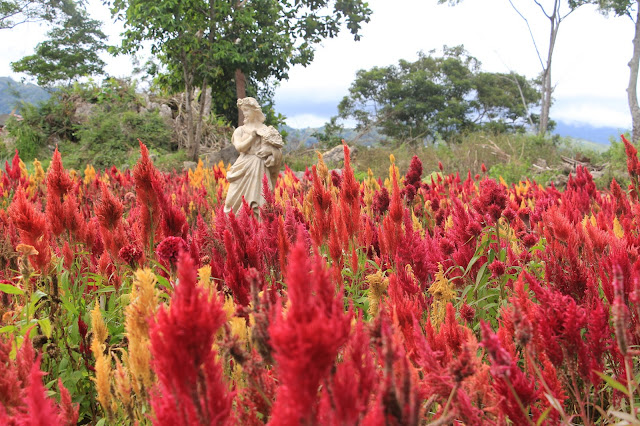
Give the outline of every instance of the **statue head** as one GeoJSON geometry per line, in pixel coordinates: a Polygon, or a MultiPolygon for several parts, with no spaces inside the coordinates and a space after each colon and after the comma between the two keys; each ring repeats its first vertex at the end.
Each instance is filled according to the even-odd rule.
{"type": "Polygon", "coordinates": [[[266,119],[265,115],[262,112],[261,107],[258,103],[256,99],[252,97],[245,97],[237,100],[237,105],[242,111],[244,115],[245,121],[255,120],[263,123],[266,119]]]}

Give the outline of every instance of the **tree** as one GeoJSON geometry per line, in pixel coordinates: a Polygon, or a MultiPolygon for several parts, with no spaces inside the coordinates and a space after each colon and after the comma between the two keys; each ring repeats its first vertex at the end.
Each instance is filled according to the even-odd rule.
{"type": "MultiPolygon", "coordinates": [[[[541,53],[528,20],[514,2],[514,0],[508,0],[510,5],[525,22],[529,31],[542,70],[541,75],[540,108],[540,114],[538,124],[538,135],[545,135],[548,131],[550,119],[550,108],[553,101],[552,94],[554,88],[552,84],[551,71],[553,55],[557,40],[558,33],[561,23],[579,6],[585,4],[588,0],[569,0],[567,11],[563,12],[563,0],[552,0],[548,1],[540,0],[533,0],[534,4],[542,13],[549,22],[549,38],[546,58],[544,61],[541,53]],[[546,6],[542,5],[546,2],[546,6]]],[[[451,6],[459,3],[463,0],[438,0],[439,3],[449,3],[451,6]]]]}
{"type": "Polygon", "coordinates": [[[357,123],[356,131],[364,131],[378,128],[382,134],[406,143],[414,143],[442,139],[451,140],[459,133],[486,127],[502,131],[514,131],[524,128],[530,118],[529,109],[537,104],[539,93],[532,82],[521,75],[480,72],[480,61],[466,53],[462,45],[451,48],[445,47],[442,56],[435,56],[432,50],[428,56],[421,52],[416,62],[401,60],[397,66],[375,67],[370,70],[359,70],[348,94],[338,105],[339,116],[344,119],[353,118],[357,123]]]}
{"type": "MultiPolygon", "coordinates": [[[[115,0],[112,9],[113,14],[124,21],[125,29],[122,51],[135,52],[143,41],[150,41],[152,52],[161,60],[166,70],[163,80],[165,86],[186,91],[189,105],[195,86],[202,95],[210,85],[215,97],[223,98],[234,109],[235,99],[246,96],[249,84],[255,93],[259,84],[287,79],[290,67],[297,64],[308,65],[313,59],[315,47],[324,38],[337,36],[343,23],[358,40],[361,24],[368,21],[371,12],[364,0],[194,0],[155,2],[147,0],[115,0]],[[230,84],[234,93],[233,98],[229,98],[230,84]]],[[[198,154],[199,131],[203,117],[195,117],[187,110],[189,116],[190,156],[195,159],[198,154]]],[[[238,115],[238,122],[242,124],[242,117],[238,115]]]]}
{"type": "Polygon", "coordinates": [[[104,61],[99,57],[99,53],[107,48],[104,41],[107,37],[101,30],[101,22],[89,18],[86,11],[76,7],[61,24],[48,32],[49,40],[38,44],[33,55],[27,56],[11,64],[13,72],[23,72],[36,78],[40,86],[50,87],[59,84],[69,85],[80,77],[94,75],[102,73],[105,65],[104,61]]]}
{"type": "Polygon", "coordinates": [[[16,26],[27,22],[42,21],[52,22],[61,16],[66,15],[67,9],[74,3],[70,0],[0,0],[0,29],[10,29],[16,26]]]}
{"type": "Polygon", "coordinates": [[[629,107],[632,119],[632,142],[637,143],[640,138],[640,107],[638,101],[637,89],[640,64],[640,0],[591,0],[590,3],[597,5],[600,11],[606,14],[610,13],[620,17],[625,16],[631,19],[635,26],[635,30],[633,40],[633,50],[631,58],[628,64],[630,71],[627,93],[629,107]]]}

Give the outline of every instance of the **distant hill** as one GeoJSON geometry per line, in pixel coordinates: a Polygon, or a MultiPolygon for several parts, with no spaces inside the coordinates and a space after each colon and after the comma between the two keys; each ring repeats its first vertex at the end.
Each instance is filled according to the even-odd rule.
{"type": "MultiPolygon", "coordinates": [[[[315,133],[324,131],[324,126],[316,128],[312,128],[310,127],[302,129],[295,128],[285,125],[279,129],[287,132],[287,147],[291,149],[295,149],[299,147],[311,146],[318,143],[318,139],[313,135],[315,133]]],[[[375,130],[367,133],[358,137],[358,132],[354,129],[344,129],[343,133],[340,135],[345,141],[350,142],[358,138],[358,143],[359,145],[371,146],[375,145],[384,140],[386,137],[380,134],[375,130]]]]}
{"type": "Polygon", "coordinates": [[[621,134],[628,130],[614,127],[596,127],[582,124],[577,125],[558,122],[553,133],[563,137],[568,137],[584,141],[588,141],[607,146],[610,144],[611,137],[618,141],[621,134]]]}
{"type": "Polygon", "coordinates": [[[0,114],[6,114],[10,113],[17,108],[17,112],[19,112],[19,105],[21,101],[34,104],[47,100],[51,95],[45,90],[34,84],[25,84],[17,82],[10,77],[0,77],[0,114]]]}

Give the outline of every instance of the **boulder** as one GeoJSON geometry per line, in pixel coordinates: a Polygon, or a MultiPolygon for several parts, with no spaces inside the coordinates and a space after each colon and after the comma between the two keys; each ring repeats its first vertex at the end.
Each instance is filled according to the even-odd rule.
{"type": "MultiPolygon", "coordinates": [[[[326,163],[339,164],[344,163],[344,150],[343,145],[338,145],[330,150],[323,153],[323,158],[326,163]]],[[[354,146],[349,147],[351,155],[351,158],[353,158],[357,152],[357,148],[354,146]]]]}
{"type": "Polygon", "coordinates": [[[193,161],[184,161],[183,164],[183,170],[186,171],[190,169],[191,169],[195,170],[197,167],[197,163],[193,161]]]}
{"type": "Polygon", "coordinates": [[[233,145],[229,145],[216,152],[210,153],[205,155],[203,159],[204,162],[210,165],[215,165],[222,161],[226,165],[235,163],[235,162],[239,156],[238,152],[233,145]]]}

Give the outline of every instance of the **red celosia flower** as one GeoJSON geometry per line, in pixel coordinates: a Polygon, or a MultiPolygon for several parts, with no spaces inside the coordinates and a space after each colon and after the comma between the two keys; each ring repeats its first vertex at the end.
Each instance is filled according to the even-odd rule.
{"type": "MultiPolygon", "coordinates": [[[[133,244],[128,244],[120,249],[119,256],[122,260],[133,268],[134,268],[140,265],[140,261],[143,257],[143,253],[141,249],[137,246],[133,244]]],[[[162,255],[165,255],[164,251],[162,255]]]]}
{"type": "Polygon", "coordinates": [[[505,188],[492,179],[486,178],[480,182],[479,190],[480,192],[477,198],[472,201],[474,208],[483,215],[489,215],[495,222],[499,219],[507,203],[507,196],[505,193],[505,188]]]}
{"type": "Polygon", "coordinates": [[[159,243],[156,249],[156,254],[159,260],[161,260],[172,266],[178,265],[177,264],[178,259],[181,252],[187,252],[189,249],[187,245],[183,238],[171,236],[166,238],[159,243]]]}
{"type": "Polygon", "coordinates": [[[492,276],[495,278],[502,276],[505,272],[506,268],[504,263],[497,259],[496,258],[488,267],[488,269],[492,272],[492,276]]]}
{"type": "Polygon", "coordinates": [[[346,342],[350,328],[351,314],[345,312],[342,296],[342,292],[335,294],[335,286],[330,280],[328,272],[321,257],[317,254],[312,261],[308,258],[307,249],[302,238],[299,236],[290,256],[286,279],[289,307],[285,316],[280,312],[269,328],[280,384],[273,409],[271,424],[292,425],[309,422],[315,423],[317,390],[321,380],[327,376],[335,360],[339,347],[346,342]]]}
{"type": "Polygon", "coordinates": [[[475,309],[469,305],[465,302],[460,308],[460,314],[461,318],[465,320],[466,322],[470,324],[472,323],[474,318],[475,318],[475,309]]]}
{"type": "Polygon", "coordinates": [[[378,216],[382,216],[388,210],[390,200],[388,191],[384,186],[379,191],[374,192],[373,209],[374,213],[378,216]]]}
{"type": "Polygon", "coordinates": [[[67,172],[65,170],[62,164],[61,156],[56,146],[52,160],[47,173],[47,189],[49,198],[55,198],[61,201],[63,196],[71,189],[73,183],[67,172]]]}
{"type": "Polygon", "coordinates": [[[627,140],[625,136],[621,134],[621,137],[625,147],[625,153],[627,157],[627,164],[628,172],[631,178],[637,181],[640,176],[640,160],[638,159],[637,150],[633,144],[627,140]]]}
{"type": "Polygon", "coordinates": [[[154,410],[154,424],[166,425],[185,424],[225,424],[230,418],[233,394],[229,392],[223,378],[222,366],[217,360],[217,354],[213,344],[217,331],[226,322],[226,315],[223,310],[221,301],[216,297],[209,297],[208,292],[196,284],[197,279],[195,265],[188,253],[182,252],[178,264],[178,273],[179,281],[168,309],[161,307],[150,325],[150,336],[152,359],[152,366],[158,378],[158,384],[152,392],[151,404],[154,410]]]}

